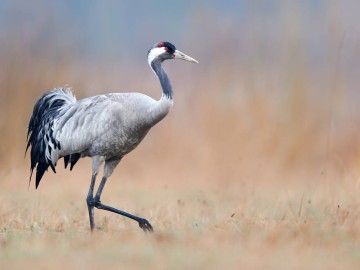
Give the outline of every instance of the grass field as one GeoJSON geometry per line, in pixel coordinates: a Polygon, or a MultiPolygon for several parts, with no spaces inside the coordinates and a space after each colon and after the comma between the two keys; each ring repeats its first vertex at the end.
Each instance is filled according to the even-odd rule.
{"type": "MultiPolygon", "coordinates": [[[[17,183],[27,178],[24,174],[15,171],[1,177],[12,179],[10,183],[1,185],[2,195],[0,199],[0,265],[1,269],[96,269],[104,268],[115,269],[216,269],[224,267],[229,269],[356,269],[360,266],[359,225],[359,182],[338,183],[331,181],[305,185],[277,183],[267,184],[257,184],[246,182],[240,184],[222,185],[218,183],[194,182],[176,183],[172,181],[130,181],[131,172],[120,182],[116,174],[104,192],[103,201],[149,219],[154,227],[156,233],[144,234],[134,222],[107,212],[95,211],[96,231],[90,234],[85,199],[87,188],[87,181],[77,179],[86,175],[78,173],[67,178],[64,171],[46,180],[37,192],[17,183]]],[[[162,178],[163,174],[151,176],[162,178]]]]}

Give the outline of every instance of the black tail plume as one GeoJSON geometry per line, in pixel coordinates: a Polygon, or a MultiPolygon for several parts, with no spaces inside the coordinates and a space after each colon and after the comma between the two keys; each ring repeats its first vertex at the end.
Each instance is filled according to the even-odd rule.
{"type": "Polygon", "coordinates": [[[55,168],[56,164],[54,164],[50,157],[46,155],[46,149],[51,155],[52,147],[61,149],[60,143],[53,137],[53,129],[54,119],[60,116],[61,112],[69,105],[76,102],[76,98],[72,94],[70,89],[62,88],[57,88],[44,94],[36,103],[29,123],[27,137],[27,144],[25,154],[31,145],[30,157],[31,155],[30,177],[29,181],[30,183],[33,171],[36,166],[36,188],[37,188],[46,170],[47,172],[49,165],[55,173],[55,168]]]}

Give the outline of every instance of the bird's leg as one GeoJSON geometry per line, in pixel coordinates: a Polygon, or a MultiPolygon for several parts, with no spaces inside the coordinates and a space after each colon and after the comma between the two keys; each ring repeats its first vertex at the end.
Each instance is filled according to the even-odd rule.
{"type": "Polygon", "coordinates": [[[96,208],[116,213],[117,214],[127,217],[134,220],[138,222],[141,229],[142,229],[146,232],[153,232],[153,228],[149,222],[145,219],[131,214],[104,204],[100,201],[101,194],[108,178],[112,173],[113,171],[120,161],[121,160],[114,160],[110,161],[106,161],[105,164],[104,175],[94,198],[94,204],[96,208]]]}
{"type": "Polygon", "coordinates": [[[96,178],[97,175],[95,173],[92,177],[90,186],[88,194],[86,200],[88,208],[90,225],[91,231],[93,231],[94,227],[94,203],[93,192],[95,184],[96,178]]]}
{"type": "Polygon", "coordinates": [[[144,230],[144,232],[153,232],[153,228],[151,224],[145,219],[131,214],[126,212],[112,207],[104,204],[99,201],[98,202],[95,196],[95,206],[96,208],[108,211],[113,212],[120,215],[127,217],[136,221],[139,223],[140,228],[144,230]]]}
{"type": "Polygon", "coordinates": [[[93,193],[96,179],[99,169],[99,168],[104,161],[104,157],[98,156],[94,156],[92,159],[92,177],[90,186],[88,194],[86,200],[88,208],[90,225],[91,231],[93,231],[94,227],[94,202],[93,193]]]}

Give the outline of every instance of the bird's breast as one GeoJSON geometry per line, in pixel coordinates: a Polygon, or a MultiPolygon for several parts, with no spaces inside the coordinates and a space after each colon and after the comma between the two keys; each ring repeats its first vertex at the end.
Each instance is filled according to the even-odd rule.
{"type": "Polygon", "coordinates": [[[149,129],[142,128],[140,129],[133,128],[129,130],[118,129],[117,131],[113,130],[107,134],[105,134],[94,141],[89,149],[87,149],[85,155],[91,156],[98,155],[103,156],[107,159],[114,157],[121,157],[127,154],[136,148],[148,133],[149,129]]]}

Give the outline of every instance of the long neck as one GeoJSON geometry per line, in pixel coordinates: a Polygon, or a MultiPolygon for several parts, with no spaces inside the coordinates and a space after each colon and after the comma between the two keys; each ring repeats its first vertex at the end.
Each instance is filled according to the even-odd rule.
{"type": "Polygon", "coordinates": [[[171,84],[169,79],[167,75],[161,66],[162,62],[159,58],[151,62],[151,67],[155,73],[158,77],[162,88],[162,95],[159,101],[153,106],[152,106],[148,112],[148,122],[149,126],[153,126],[160,121],[167,115],[171,108],[173,104],[173,93],[171,84]]]}
{"type": "Polygon", "coordinates": [[[170,100],[173,100],[173,93],[171,84],[169,79],[162,67],[162,61],[159,59],[155,59],[151,64],[151,66],[155,73],[158,77],[162,88],[162,98],[164,98],[164,97],[170,100]]]}

